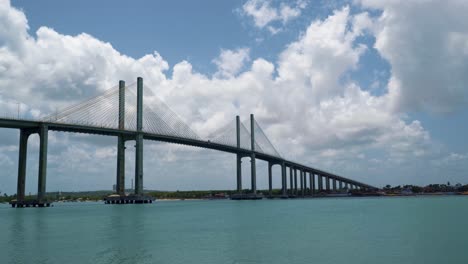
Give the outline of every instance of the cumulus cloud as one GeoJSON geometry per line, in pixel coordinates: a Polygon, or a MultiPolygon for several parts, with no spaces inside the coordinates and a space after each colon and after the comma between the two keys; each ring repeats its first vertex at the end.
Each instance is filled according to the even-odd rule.
{"type": "Polygon", "coordinates": [[[236,50],[221,50],[220,56],[212,61],[217,65],[218,69],[216,74],[222,77],[227,77],[227,78],[235,76],[242,68],[246,62],[250,59],[249,54],[250,50],[247,48],[240,48],[236,50]]]}
{"type": "Polygon", "coordinates": [[[468,101],[468,51],[468,21],[465,16],[468,11],[468,2],[460,0],[448,1],[440,1],[424,0],[418,1],[360,0],[359,3],[365,8],[380,11],[375,20],[374,33],[376,38],[375,47],[378,51],[391,65],[391,76],[388,86],[394,109],[398,111],[429,111],[441,113],[451,112],[467,105],[468,101]]]}
{"type": "Polygon", "coordinates": [[[281,27],[274,26],[270,25],[274,22],[281,22],[283,25],[287,23],[291,20],[298,17],[301,13],[303,9],[307,6],[307,2],[303,0],[297,1],[293,7],[282,2],[278,7],[273,6],[270,0],[248,0],[242,7],[242,12],[246,15],[252,17],[253,20],[256,27],[261,29],[266,27],[273,35],[281,31],[281,27]]]}
{"type": "Polygon", "coordinates": [[[23,13],[11,7],[8,1],[2,1],[0,21],[1,28],[0,33],[0,74],[1,96],[6,99],[13,99],[20,102],[24,102],[40,111],[51,111],[95,94],[99,90],[105,89],[115,85],[116,75],[123,79],[135,80],[136,72],[157,84],[165,79],[164,71],[168,69],[168,65],[158,53],[150,54],[138,59],[134,59],[121,54],[113,48],[111,44],[100,41],[85,33],[75,36],[62,35],[50,28],[41,27],[37,30],[35,38],[27,34],[28,24],[23,13]],[[29,104],[32,95],[34,95],[34,104],[29,104]]]}
{"type": "MultiPolygon", "coordinates": [[[[318,167],[327,169],[334,168],[339,172],[362,180],[364,175],[359,172],[370,164],[385,164],[389,167],[407,162],[415,157],[424,157],[429,152],[430,136],[419,121],[410,119],[394,109],[395,95],[394,88],[390,88],[390,93],[379,96],[372,95],[352,80],[343,77],[357,68],[361,57],[370,47],[358,43],[358,39],[368,32],[377,32],[377,49],[384,54],[388,49],[382,44],[385,39],[385,12],[375,23],[368,13],[351,14],[349,7],[341,8],[325,19],[312,22],[303,33],[280,53],[277,61],[273,62],[260,58],[251,59],[248,48],[224,50],[213,61],[219,70],[212,76],[197,72],[188,61],[179,62],[172,67],[172,76],[166,73],[170,66],[158,52],[135,59],[120,53],[107,43],[85,33],[74,36],[64,35],[50,28],[44,27],[39,28],[35,37],[29,35],[27,21],[23,13],[12,7],[8,1],[2,0],[0,4],[0,34],[0,91],[9,91],[0,95],[0,100],[18,100],[29,107],[27,111],[30,116],[53,112],[55,108],[79,101],[115,85],[121,78],[130,82],[138,76],[144,77],[145,86],[155,90],[160,97],[201,135],[206,135],[228,122],[234,122],[235,115],[240,114],[243,118],[253,113],[272,141],[287,158],[302,161],[318,167]]],[[[283,5],[278,9],[263,1],[249,1],[243,7],[258,13],[258,27],[264,27],[276,20],[286,22],[297,15],[283,5]]],[[[110,160],[115,148],[110,142],[100,150],[96,150],[94,145],[82,143],[68,147],[66,137],[62,143],[65,147],[64,153],[76,153],[83,162],[95,167],[98,160],[110,160]]],[[[393,79],[402,84],[398,88],[403,91],[406,81],[397,71],[398,65],[390,55],[385,55],[392,65],[393,79]]],[[[160,160],[170,163],[178,157],[173,153],[188,152],[184,149],[170,151],[159,147],[152,152],[163,151],[167,153],[160,160]]],[[[145,169],[157,171],[154,159],[145,169]]],[[[202,168],[196,167],[190,172],[196,174],[204,173],[202,168]]],[[[373,171],[366,174],[371,183],[375,182],[373,171]]],[[[293,8],[303,9],[306,2],[298,2],[293,8]]],[[[215,170],[227,179],[231,174],[215,170]]],[[[455,37],[454,43],[464,42],[462,37],[455,37]]],[[[90,173],[98,173],[88,167],[90,173]]]]}

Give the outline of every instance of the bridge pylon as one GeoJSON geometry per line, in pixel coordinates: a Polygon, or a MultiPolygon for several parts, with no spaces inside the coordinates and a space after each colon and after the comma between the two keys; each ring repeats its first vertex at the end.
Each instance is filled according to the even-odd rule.
{"type": "Polygon", "coordinates": [[[143,80],[140,76],[137,79],[137,129],[135,149],[135,195],[143,195],[143,80]]]}
{"type": "MultiPolygon", "coordinates": [[[[237,153],[236,156],[237,160],[236,158],[237,183],[237,193],[240,194],[242,193],[242,158],[241,154],[237,153]]],[[[237,148],[240,149],[241,147],[240,127],[240,117],[238,116],[236,116],[236,138],[237,148]]]]}
{"type": "MultiPolygon", "coordinates": [[[[116,189],[116,193],[121,196],[125,196],[125,139],[123,135],[118,135],[117,154],[117,168],[116,189]]],[[[121,80],[119,83],[119,114],[118,118],[119,126],[118,125],[119,130],[125,130],[125,82],[121,80]]]]}
{"type": "Polygon", "coordinates": [[[256,176],[256,166],[255,147],[255,123],[254,116],[252,113],[250,116],[250,123],[251,131],[250,129],[251,139],[251,191],[253,195],[257,195],[256,176]]]}

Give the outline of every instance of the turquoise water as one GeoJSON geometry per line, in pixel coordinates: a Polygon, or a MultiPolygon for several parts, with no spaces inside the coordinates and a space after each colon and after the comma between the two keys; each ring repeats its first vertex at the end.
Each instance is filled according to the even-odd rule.
{"type": "Polygon", "coordinates": [[[201,263],[205,264],[266,263],[468,263],[468,197],[451,197],[369,198],[341,198],[249,201],[180,201],[138,205],[106,205],[99,203],[79,203],[57,204],[52,208],[33,208],[13,209],[0,204],[0,263],[201,263]]]}

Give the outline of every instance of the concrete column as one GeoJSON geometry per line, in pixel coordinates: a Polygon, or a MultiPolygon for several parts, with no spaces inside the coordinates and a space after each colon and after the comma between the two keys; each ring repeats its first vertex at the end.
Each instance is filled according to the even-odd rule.
{"type": "MultiPolygon", "coordinates": [[[[117,170],[116,189],[116,193],[120,195],[125,195],[125,140],[123,136],[119,134],[118,138],[117,151],[117,170]]],[[[124,130],[125,128],[125,81],[119,81],[119,130],[124,130]]]]}
{"type": "Polygon", "coordinates": [[[125,141],[123,136],[118,136],[117,151],[117,175],[116,190],[117,194],[121,195],[125,195],[125,141]]]}
{"type": "Polygon", "coordinates": [[[256,160],[255,155],[253,152],[251,155],[251,187],[252,193],[256,194],[256,160]]]}
{"type": "MultiPolygon", "coordinates": [[[[237,178],[237,192],[240,193],[242,192],[242,166],[241,161],[242,163],[242,158],[240,154],[237,154],[237,178]]],[[[240,149],[240,117],[238,116],[236,116],[236,134],[237,148],[240,149]]]]}
{"type": "Polygon", "coordinates": [[[25,182],[26,178],[27,156],[27,145],[28,143],[29,133],[23,129],[20,130],[19,149],[18,174],[17,185],[17,201],[20,202],[25,200],[25,182]]]}
{"type": "Polygon", "coordinates": [[[301,178],[301,195],[304,196],[305,192],[304,193],[305,189],[306,184],[305,186],[305,184],[304,171],[302,170],[299,171],[301,178]]]}
{"type": "Polygon", "coordinates": [[[304,169],[303,173],[304,183],[304,190],[303,194],[304,196],[307,195],[307,187],[308,189],[307,180],[307,173],[304,169]]]}
{"type": "Polygon", "coordinates": [[[137,128],[135,158],[135,195],[143,195],[143,136],[142,132],[143,122],[143,80],[140,76],[137,79],[137,128]]]}
{"type": "Polygon", "coordinates": [[[290,180],[290,195],[293,195],[294,194],[293,179],[293,169],[294,168],[290,167],[290,174],[289,172],[290,180]]]}
{"type": "Polygon", "coordinates": [[[310,190],[310,195],[314,195],[315,191],[315,176],[311,171],[309,174],[310,190]]]}
{"type": "Polygon", "coordinates": [[[269,196],[272,196],[272,168],[273,164],[269,162],[268,166],[268,170],[269,178],[268,177],[269,183],[269,196]]]}
{"type": "Polygon", "coordinates": [[[333,178],[333,191],[336,191],[337,189],[337,184],[335,183],[337,183],[335,178],[333,178]]]}
{"type": "Polygon", "coordinates": [[[349,189],[349,185],[348,182],[345,182],[345,188],[348,189],[349,189]]]}
{"type": "Polygon", "coordinates": [[[255,140],[254,115],[252,114],[250,115],[251,131],[251,148],[252,152],[251,157],[251,185],[252,193],[255,194],[256,194],[256,167],[255,148],[255,140]]]}
{"type": "Polygon", "coordinates": [[[136,143],[135,148],[136,146],[135,155],[135,161],[136,159],[135,168],[135,194],[138,195],[142,195],[143,193],[143,141],[142,134],[137,134],[136,139],[136,143]]]}
{"type": "Polygon", "coordinates": [[[327,192],[330,191],[330,180],[329,176],[327,176],[325,177],[326,183],[326,190],[327,192]]]}
{"type": "Polygon", "coordinates": [[[238,153],[237,156],[237,162],[236,160],[237,168],[237,192],[240,193],[242,192],[242,158],[238,153]]]}
{"type": "Polygon", "coordinates": [[[341,181],[339,181],[339,188],[340,190],[343,189],[343,182],[341,181]]]}
{"type": "Polygon", "coordinates": [[[298,169],[294,168],[294,195],[297,195],[298,194],[297,181],[297,170],[298,169]]]}
{"type": "Polygon", "coordinates": [[[303,173],[304,181],[304,195],[307,195],[308,191],[307,192],[308,186],[307,173],[304,169],[303,173]]]}
{"type": "Polygon", "coordinates": [[[46,188],[47,165],[47,159],[48,137],[48,127],[45,125],[41,125],[39,134],[40,138],[39,162],[39,166],[38,187],[38,201],[40,202],[45,200],[46,188]]]}
{"type": "Polygon", "coordinates": [[[281,165],[282,181],[282,195],[283,197],[287,195],[287,187],[286,170],[286,166],[284,162],[283,161],[281,165]]]}
{"type": "Polygon", "coordinates": [[[317,176],[318,184],[318,189],[320,193],[323,189],[323,181],[322,177],[323,179],[322,175],[318,174],[317,176]]]}

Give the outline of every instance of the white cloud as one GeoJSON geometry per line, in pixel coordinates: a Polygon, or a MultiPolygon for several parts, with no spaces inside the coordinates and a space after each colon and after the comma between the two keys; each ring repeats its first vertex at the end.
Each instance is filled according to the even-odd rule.
{"type": "MultiPolygon", "coordinates": [[[[365,175],[360,173],[364,167],[371,167],[365,158],[376,161],[389,167],[396,164],[406,164],[414,158],[427,155],[431,137],[418,120],[413,121],[393,110],[394,91],[380,96],[374,96],[360,87],[353,81],[343,77],[357,68],[361,57],[369,47],[357,44],[356,40],[371,29],[378,33],[377,47],[383,54],[386,49],[382,39],[382,26],[375,28],[375,23],[366,12],[352,15],[348,7],[336,11],[326,19],[313,21],[299,38],[288,45],[279,55],[278,61],[272,62],[259,58],[250,60],[249,49],[222,50],[220,56],[213,61],[218,67],[218,72],[211,77],[197,72],[187,60],[173,65],[172,77],[165,74],[170,66],[157,52],[135,59],[119,53],[111,45],[86,34],[74,36],[64,35],[46,27],[39,28],[34,38],[27,33],[27,21],[22,12],[10,7],[9,2],[2,0],[0,4],[0,24],[12,28],[0,30],[0,91],[10,91],[1,95],[0,100],[19,100],[30,107],[28,111],[50,113],[57,107],[80,101],[88,96],[115,85],[121,78],[131,83],[138,76],[144,77],[145,85],[156,90],[159,96],[201,135],[206,135],[228,122],[234,122],[235,115],[239,114],[244,117],[253,112],[275,145],[288,158],[303,161],[321,168],[336,168],[340,173],[375,182],[370,176],[383,170],[382,166],[365,175]],[[9,87],[21,87],[13,90],[9,87]]],[[[82,164],[88,163],[96,169],[100,160],[110,160],[114,148],[107,145],[97,151],[92,143],[68,146],[65,140],[55,142],[64,145],[64,153],[75,153],[82,164]]],[[[272,8],[267,1],[248,1],[256,4],[251,11],[263,10],[264,16],[258,18],[258,26],[265,26],[275,19],[287,21],[296,15],[291,10],[270,12],[272,8]]],[[[170,164],[175,158],[174,153],[162,148],[155,148],[167,153],[161,159],[170,164]]],[[[463,37],[454,37],[453,43],[464,43],[463,37]]],[[[200,174],[203,168],[194,168],[189,173],[200,174]]],[[[79,167],[94,174],[99,170],[79,167]]],[[[160,166],[154,161],[144,166],[160,166]]],[[[393,61],[390,55],[389,60],[394,71],[393,61]]],[[[383,23],[385,18],[379,18],[379,23],[383,23]]],[[[149,168],[158,171],[156,167],[149,168]]]]}
{"type": "Polygon", "coordinates": [[[218,66],[218,71],[216,74],[222,77],[228,77],[226,78],[234,77],[241,70],[245,63],[250,60],[249,55],[250,50],[247,48],[240,48],[236,50],[221,50],[219,57],[212,61],[218,66]]]}
{"type": "Polygon", "coordinates": [[[293,19],[299,17],[302,11],[307,5],[307,1],[297,1],[293,7],[282,2],[279,7],[274,7],[270,0],[248,0],[242,7],[242,11],[244,14],[253,18],[255,26],[261,29],[266,27],[273,35],[281,31],[280,27],[270,25],[271,23],[279,21],[284,25],[293,19]]]}
{"type": "Polygon", "coordinates": [[[418,0],[420,1],[359,0],[363,7],[379,10],[381,14],[376,19],[374,28],[376,39],[375,47],[384,58],[390,63],[392,74],[388,87],[394,109],[398,111],[415,111],[450,112],[467,105],[468,101],[468,51],[468,21],[466,17],[468,10],[468,2],[460,0],[446,1],[418,0]]]}

